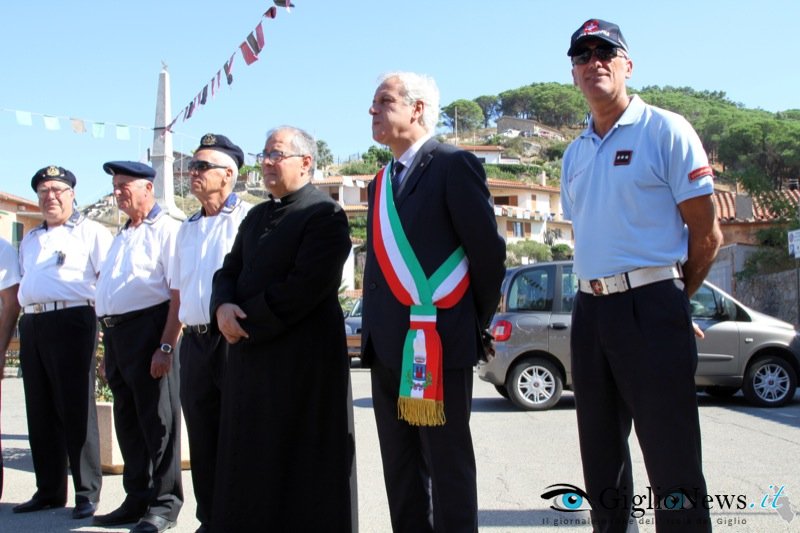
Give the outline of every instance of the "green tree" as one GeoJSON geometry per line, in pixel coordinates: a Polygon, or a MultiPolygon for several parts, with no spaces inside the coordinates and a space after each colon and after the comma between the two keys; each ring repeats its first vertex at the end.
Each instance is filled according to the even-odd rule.
{"type": "Polygon", "coordinates": [[[317,155],[316,166],[324,171],[332,164],[334,160],[333,155],[330,149],[327,144],[324,140],[317,140],[317,155]]]}
{"type": "Polygon", "coordinates": [[[473,101],[464,99],[460,99],[453,102],[442,109],[442,120],[445,125],[451,128],[457,135],[456,127],[461,131],[473,131],[485,122],[483,112],[478,104],[473,101]]]}
{"type": "Polygon", "coordinates": [[[489,126],[489,122],[495,118],[500,110],[500,101],[497,95],[484,95],[478,97],[473,100],[480,108],[483,114],[484,120],[483,127],[488,128],[489,126]]]}
{"type": "Polygon", "coordinates": [[[385,148],[380,148],[377,146],[373,145],[368,148],[367,152],[362,155],[362,161],[373,164],[378,168],[387,164],[391,160],[393,156],[391,151],[385,148]]]}
{"type": "Polygon", "coordinates": [[[551,245],[551,249],[553,260],[568,260],[573,258],[574,254],[573,250],[569,245],[563,243],[559,244],[551,245]]]}
{"type": "Polygon", "coordinates": [[[523,258],[527,258],[529,262],[536,262],[551,261],[553,258],[553,253],[551,247],[546,244],[540,242],[529,240],[523,240],[506,246],[506,267],[515,266],[523,264],[523,258]]]}

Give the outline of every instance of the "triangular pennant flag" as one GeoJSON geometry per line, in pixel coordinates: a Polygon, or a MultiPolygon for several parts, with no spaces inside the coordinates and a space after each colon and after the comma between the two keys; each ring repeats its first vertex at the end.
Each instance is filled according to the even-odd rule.
{"type": "Polygon", "coordinates": [[[16,119],[18,124],[26,126],[32,126],[32,116],[30,112],[24,111],[16,111],[16,119]]]}
{"type": "Polygon", "coordinates": [[[203,105],[205,105],[207,101],[208,91],[208,86],[206,85],[201,92],[200,103],[203,105]]]}
{"type": "Polygon", "coordinates": [[[116,125],[116,136],[117,140],[130,140],[130,130],[128,126],[124,125],[116,125]]]}
{"type": "MultiPolygon", "coordinates": [[[[241,51],[246,65],[250,65],[259,59],[254,53],[247,41],[244,41],[240,46],[241,51]]],[[[252,32],[248,37],[248,39],[252,37],[252,32]]]]}
{"type": "Polygon", "coordinates": [[[291,7],[295,7],[295,5],[291,3],[291,0],[274,0],[274,4],[277,6],[281,7],[285,7],[287,11],[287,13],[290,13],[290,9],[291,7]]]}
{"type": "Polygon", "coordinates": [[[219,70],[216,75],[211,78],[211,84],[210,82],[211,90],[211,95],[212,99],[214,99],[216,95],[216,89],[215,84],[219,83],[220,76],[221,74],[219,70]]]}
{"type": "Polygon", "coordinates": [[[168,131],[172,132],[172,128],[174,125],[185,112],[185,109],[178,114],[166,128],[166,131],[168,131]]]}
{"type": "Polygon", "coordinates": [[[247,37],[247,41],[253,51],[254,55],[258,56],[264,46],[264,39],[262,23],[260,21],[255,30],[255,37],[252,31],[247,37]]]}
{"type": "Polygon", "coordinates": [[[70,120],[72,129],[74,133],[81,134],[86,133],[87,129],[83,120],[79,118],[71,118],[70,120]]]}
{"type": "Polygon", "coordinates": [[[230,86],[233,82],[233,77],[232,72],[233,64],[235,56],[235,51],[231,57],[229,61],[224,64],[224,71],[226,75],[227,83],[230,86]]]}
{"type": "Polygon", "coordinates": [[[53,131],[60,129],[60,123],[58,117],[44,115],[43,117],[44,125],[45,129],[53,131]]]}
{"type": "Polygon", "coordinates": [[[188,107],[185,117],[187,119],[191,118],[191,116],[193,113],[195,109],[195,100],[191,101],[188,107]]]}
{"type": "Polygon", "coordinates": [[[105,135],[105,123],[101,123],[97,122],[99,123],[94,123],[92,127],[92,134],[94,138],[103,138],[105,135]]]}
{"type": "Polygon", "coordinates": [[[275,19],[277,14],[277,10],[276,7],[272,6],[265,12],[263,16],[266,18],[275,19]]]}
{"type": "Polygon", "coordinates": [[[183,122],[184,122],[189,118],[188,113],[189,106],[186,106],[182,112],[183,118],[183,122]]]}

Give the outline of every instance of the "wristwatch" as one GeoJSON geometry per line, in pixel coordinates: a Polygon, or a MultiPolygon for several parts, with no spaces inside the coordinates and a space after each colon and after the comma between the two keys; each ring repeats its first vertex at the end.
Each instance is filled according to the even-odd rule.
{"type": "Polygon", "coordinates": [[[160,345],[160,350],[165,353],[170,355],[173,351],[173,349],[174,349],[172,345],[167,343],[164,343],[160,345]]]}

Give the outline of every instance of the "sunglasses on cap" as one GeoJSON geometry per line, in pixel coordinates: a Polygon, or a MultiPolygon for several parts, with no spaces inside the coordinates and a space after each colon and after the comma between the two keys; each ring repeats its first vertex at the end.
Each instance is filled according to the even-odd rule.
{"type": "Polygon", "coordinates": [[[610,61],[619,55],[620,47],[610,46],[598,46],[593,49],[586,48],[578,52],[571,56],[572,65],[584,65],[590,62],[593,56],[598,60],[602,62],[610,61]]]}
{"type": "Polygon", "coordinates": [[[227,169],[228,167],[221,165],[214,164],[207,161],[201,160],[193,160],[188,163],[188,170],[191,171],[203,172],[212,169],[227,169]]]}

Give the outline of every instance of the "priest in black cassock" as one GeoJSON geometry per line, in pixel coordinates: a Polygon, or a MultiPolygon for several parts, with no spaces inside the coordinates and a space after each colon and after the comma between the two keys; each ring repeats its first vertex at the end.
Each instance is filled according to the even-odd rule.
{"type": "Polygon", "coordinates": [[[349,370],[343,314],[337,297],[344,265],[351,247],[347,218],[340,206],[310,183],[316,149],[315,139],[298,128],[282,126],[270,132],[263,153],[259,155],[264,181],[271,198],[253,208],[241,224],[232,248],[214,277],[210,316],[231,346],[223,386],[219,451],[211,530],[215,532],[304,531],[349,532],[352,528],[349,476],[353,467],[354,441],[348,431],[348,390],[349,370]]]}

